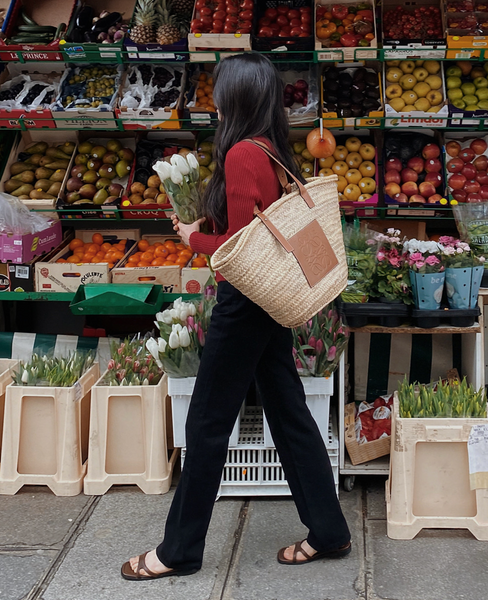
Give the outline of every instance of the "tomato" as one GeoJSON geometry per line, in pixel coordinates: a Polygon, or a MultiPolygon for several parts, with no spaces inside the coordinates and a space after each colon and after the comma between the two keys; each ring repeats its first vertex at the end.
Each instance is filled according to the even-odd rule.
{"type": "Polygon", "coordinates": [[[281,30],[280,29],[278,36],[279,37],[290,37],[290,28],[285,28],[281,30]]]}
{"type": "Polygon", "coordinates": [[[289,23],[291,28],[296,27],[300,27],[301,25],[301,20],[299,19],[291,19],[289,23]]]}
{"type": "Polygon", "coordinates": [[[336,31],[337,27],[335,24],[326,19],[322,19],[317,21],[316,28],[316,34],[319,39],[327,39],[336,31]]]}
{"type": "Polygon", "coordinates": [[[303,33],[305,32],[301,33],[298,37],[308,37],[311,35],[308,33],[303,33]]]}
{"type": "Polygon", "coordinates": [[[208,5],[208,0],[197,0],[195,7],[198,10],[200,10],[208,5]]]}
{"type": "Polygon", "coordinates": [[[285,26],[289,25],[289,22],[286,16],[284,15],[279,15],[276,19],[276,23],[282,27],[285,26]]]}
{"type": "Polygon", "coordinates": [[[239,8],[235,6],[230,6],[228,5],[226,9],[227,14],[230,15],[238,15],[239,11],[239,8]]]}
{"type": "Polygon", "coordinates": [[[203,26],[202,22],[198,19],[193,19],[190,26],[192,32],[200,32],[203,27],[203,26]]]}
{"type": "Polygon", "coordinates": [[[289,9],[287,6],[279,5],[276,10],[277,10],[278,13],[282,15],[286,15],[288,13],[289,9]]]}
{"type": "Polygon", "coordinates": [[[223,10],[219,10],[213,13],[213,20],[216,21],[224,21],[226,16],[226,12],[223,10]]]}
{"type": "Polygon", "coordinates": [[[304,24],[303,23],[300,27],[303,33],[305,33],[307,36],[311,34],[311,29],[310,25],[304,24]]]}
{"type": "Polygon", "coordinates": [[[290,35],[293,37],[299,37],[303,32],[301,28],[302,27],[293,27],[290,32],[290,35]]]}
{"type": "Polygon", "coordinates": [[[311,22],[311,15],[307,13],[301,13],[301,22],[305,24],[310,24],[311,22]]]}
{"type": "Polygon", "coordinates": [[[300,14],[299,10],[293,9],[288,11],[287,16],[290,21],[293,19],[298,18],[300,18],[300,14]]]}
{"type": "Polygon", "coordinates": [[[258,36],[261,37],[272,37],[273,35],[273,30],[269,27],[262,27],[259,29],[258,36]]]}
{"type": "Polygon", "coordinates": [[[211,16],[213,13],[212,9],[208,7],[204,7],[200,10],[201,16],[211,16]]]}
{"type": "Polygon", "coordinates": [[[253,14],[252,10],[246,10],[239,13],[239,19],[242,21],[248,21],[252,20],[253,16],[253,14]]]}
{"type": "Polygon", "coordinates": [[[290,35],[291,27],[287,26],[283,27],[282,26],[281,31],[287,36],[289,36],[290,35]]]}
{"type": "Polygon", "coordinates": [[[222,32],[222,31],[224,27],[224,22],[220,20],[214,20],[212,26],[214,31],[218,33],[222,32]]]}
{"type": "Polygon", "coordinates": [[[252,29],[252,26],[243,28],[241,25],[236,31],[235,33],[244,34],[246,34],[251,33],[252,29]]]}
{"type": "Polygon", "coordinates": [[[273,35],[277,36],[280,30],[280,26],[275,22],[276,23],[272,23],[270,26],[273,31],[273,35]]]}
{"type": "Polygon", "coordinates": [[[347,6],[339,4],[336,4],[332,6],[332,15],[333,17],[341,20],[345,18],[346,18],[347,15],[349,11],[347,6]]]}
{"type": "Polygon", "coordinates": [[[204,16],[201,18],[201,22],[204,28],[205,27],[211,27],[213,20],[212,22],[212,17],[208,16],[204,16]]]}
{"type": "Polygon", "coordinates": [[[251,0],[243,0],[240,2],[240,6],[242,10],[253,10],[253,1],[251,0]]]}
{"type": "Polygon", "coordinates": [[[299,9],[300,13],[309,13],[311,12],[311,8],[309,7],[302,7],[300,8],[299,9]]]}
{"type": "Polygon", "coordinates": [[[278,17],[278,13],[277,9],[273,8],[267,8],[265,12],[265,17],[266,17],[272,20],[276,19],[277,15],[278,17]]]}
{"type": "Polygon", "coordinates": [[[246,20],[239,23],[239,29],[247,29],[251,30],[252,28],[252,21],[248,20],[246,20]]]}
{"type": "Polygon", "coordinates": [[[269,18],[264,17],[260,19],[259,18],[258,25],[261,27],[265,26],[269,26],[271,23],[271,19],[269,18]]]}

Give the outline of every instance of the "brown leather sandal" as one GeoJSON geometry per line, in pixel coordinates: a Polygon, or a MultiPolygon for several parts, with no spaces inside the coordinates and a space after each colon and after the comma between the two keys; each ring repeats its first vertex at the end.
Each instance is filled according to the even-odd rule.
{"type": "Polygon", "coordinates": [[[280,549],[278,553],[277,559],[280,564],[293,565],[306,564],[318,560],[326,558],[341,558],[347,556],[351,551],[351,542],[349,542],[345,545],[337,549],[317,552],[311,557],[302,547],[302,543],[307,540],[303,540],[295,543],[294,547],[293,556],[291,560],[285,558],[284,554],[287,547],[280,549]],[[305,560],[297,560],[297,556],[299,552],[305,557],[305,560]]]}
{"type": "Polygon", "coordinates": [[[187,570],[187,571],[172,569],[163,573],[157,574],[151,571],[147,566],[145,562],[145,558],[148,552],[143,553],[145,554],[139,555],[139,559],[136,573],[132,568],[129,561],[126,562],[122,565],[121,572],[122,577],[127,580],[140,581],[150,580],[172,576],[181,576],[190,575],[196,572],[199,569],[187,570]],[[143,568],[148,575],[143,575],[139,573],[143,568]]]}

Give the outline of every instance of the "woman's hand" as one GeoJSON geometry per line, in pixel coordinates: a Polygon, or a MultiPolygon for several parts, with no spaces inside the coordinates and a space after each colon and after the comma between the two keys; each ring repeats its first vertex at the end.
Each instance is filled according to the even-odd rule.
{"type": "Polygon", "coordinates": [[[176,214],[173,214],[171,217],[173,224],[173,228],[180,236],[182,240],[186,245],[190,245],[189,239],[192,233],[200,231],[200,226],[205,222],[205,218],[198,219],[198,220],[191,224],[185,224],[180,222],[176,214]]]}

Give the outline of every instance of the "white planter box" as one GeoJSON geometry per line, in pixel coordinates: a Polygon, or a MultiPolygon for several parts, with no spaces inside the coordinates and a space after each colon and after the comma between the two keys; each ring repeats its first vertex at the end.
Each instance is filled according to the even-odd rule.
{"type": "MultiPolygon", "coordinates": [[[[173,439],[175,448],[181,447],[182,448],[186,446],[186,442],[185,427],[192,393],[195,385],[196,377],[182,378],[176,378],[168,377],[168,394],[171,398],[173,429],[173,439]]],[[[242,407],[229,440],[229,447],[233,447],[237,445],[238,441],[240,420],[243,409],[242,407]]]]}

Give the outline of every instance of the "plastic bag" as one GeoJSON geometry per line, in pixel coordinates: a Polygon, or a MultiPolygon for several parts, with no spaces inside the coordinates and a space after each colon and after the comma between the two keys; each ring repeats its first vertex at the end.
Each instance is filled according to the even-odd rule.
{"type": "Polygon", "coordinates": [[[176,108],[180,94],[183,75],[183,69],[178,67],[147,65],[142,65],[143,69],[134,66],[129,68],[122,91],[121,107],[133,109],[158,108],[176,108]]]}
{"type": "MultiPolygon", "coordinates": [[[[453,211],[457,226],[461,239],[469,244],[477,256],[481,256],[488,257],[488,202],[481,203],[471,203],[459,204],[452,206],[453,211]]],[[[487,260],[484,262],[484,269],[488,268],[487,260]]]]}
{"type": "Polygon", "coordinates": [[[364,232],[354,225],[346,223],[343,227],[343,233],[348,269],[348,281],[346,289],[341,293],[341,299],[345,302],[351,302],[358,303],[367,302],[372,287],[376,264],[377,243],[373,236],[374,232],[367,229],[364,232]]]}
{"type": "Polygon", "coordinates": [[[50,221],[47,217],[29,210],[20,200],[13,196],[5,193],[0,193],[0,233],[14,234],[19,235],[32,234],[43,230],[49,227],[50,221]]]}

